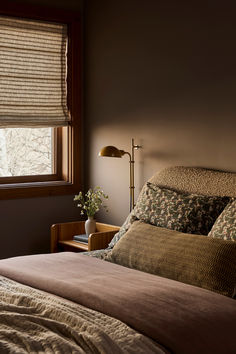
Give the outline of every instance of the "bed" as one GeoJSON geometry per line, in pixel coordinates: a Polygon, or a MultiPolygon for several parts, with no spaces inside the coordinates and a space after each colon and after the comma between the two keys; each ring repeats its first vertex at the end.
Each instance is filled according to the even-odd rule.
{"type": "Polygon", "coordinates": [[[133,209],[107,249],[80,254],[71,252],[16,257],[0,260],[0,353],[178,353],[182,354],[201,353],[222,353],[232,354],[236,352],[235,324],[236,320],[235,288],[236,284],[236,185],[235,174],[191,167],[170,167],[156,174],[145,184],[133,209]]]}

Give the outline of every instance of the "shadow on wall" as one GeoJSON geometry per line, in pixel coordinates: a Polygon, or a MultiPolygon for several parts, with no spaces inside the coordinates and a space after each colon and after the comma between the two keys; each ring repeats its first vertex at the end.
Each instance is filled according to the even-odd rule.
{"type": "MultiPolygon", "coordinates": [[[[156,169],[153,173],[153,175],[157,171],[159,166],[165,165],[166,161],[175,161],[179,159],[179,154],[178,152],[170,151],[162,151],[154,150],[145,151],[145,143],[143,139],[140,139],[140,141],[141,149],[137,152],[135,156],[136,164],[136,175],[135,175],[137,187],[136,188],[138,195],[142,188],[142,187],[149,177],[148,178],[145,174],[146,165],[146,161],[154,161],[159,163],[156,165],[156,169]]],[[[147,141],[146,144],[148,144],[147,141]]]]}

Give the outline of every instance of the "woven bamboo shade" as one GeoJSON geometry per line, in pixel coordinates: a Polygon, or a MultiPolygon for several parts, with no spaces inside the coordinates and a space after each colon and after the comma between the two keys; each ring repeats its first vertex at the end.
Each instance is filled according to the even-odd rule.
{"type": "Polygon", "coordinates": [[[68,125],[70,118],[67,106],[67,26],[63,24],[22,19],[0,16],[0,127],[49,126],[63,126],[68,125]]]}

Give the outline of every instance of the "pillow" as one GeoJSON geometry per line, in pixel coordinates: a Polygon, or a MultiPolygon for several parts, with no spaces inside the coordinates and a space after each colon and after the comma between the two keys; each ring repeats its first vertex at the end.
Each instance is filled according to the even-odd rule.
{"type": "Polygon", "coordinates": [[[234,198],[225,208],[219,216],[215,222],[211,230],[208,235],[208,236],[216,238],[220,238],[225,240],[229,240],[236,241],[236,201],[234,198]]]}
{"type": "Polygon", "coordinates": [[[166,228],[178,231],[189,233],[207,235],[216,219],[229,201],[228,197],[207,196],[192,194],[181,193],[165,188],[161,188],[154,184],[147,182],[142,191],[139,197],[136,205],[134,211],[137,218],[147,223],[166,228]]]}
{"type": "Polygon", "coordinates": [[[228,296],[232,297],[236,283],[236,243],[231,241],[226,241],[198,235],[186,234],[171,230],[150,225],[139,221],[135,221],[126,234],[119,241],[104,259],[127,267],[132,268],[189,284],[203,288],[228,296]]]}
{"type": "Polygon", "coordinates": [[[114,236],[108,246],[108,248],[112,248],[119,240],[127,231],[135,220],[137,220],[136,215],[135,217],[134,209],[133,209],[128,216],[123,224],[120,228],[120,229],[114,236]]]}

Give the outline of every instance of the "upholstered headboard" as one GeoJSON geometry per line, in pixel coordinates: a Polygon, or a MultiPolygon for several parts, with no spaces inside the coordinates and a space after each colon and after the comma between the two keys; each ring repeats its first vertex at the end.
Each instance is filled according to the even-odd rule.
{"type": "Polygon", "coordinates": [[[213,170],[201,168],[193,167],[187,167],[178,166],[174,167],[169,167],[164,169],[157,173],[149,179],[149,182],[156,184],[161,187],[169,188],[178,191],[198,194],[212,196],[223,196],[236,197],[236,173],[224,172],[213,170]]]}

